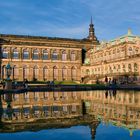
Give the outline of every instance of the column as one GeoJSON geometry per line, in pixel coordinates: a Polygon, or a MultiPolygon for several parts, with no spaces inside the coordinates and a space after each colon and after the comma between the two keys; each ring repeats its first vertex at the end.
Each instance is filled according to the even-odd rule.
{"type": "Polygon", "coordinates": [[[42,49],[39,49],[39,60],[42,60],[42,49]]]}
{"type": "Polygon", "coordinates": [[[19,81],[23,81],[24,80],[23,77],[23,68],[21,67],[19,67],[19,81]]]}
{"type": "Polygon", "coordinates": [[[32,61],[32,49],[31,47],[29,51],[30,53],[30,58],[32,61]]]}
{"type": "Polygon", "coordinates": [[[19,57],[19,58],[21,61],[23,57],[21,56],[23,55],[22,52],[22,48],[20,48],[19,57]]]}
{"type": "Polygon", "coordinates": [[[70,50],[67,50],[67,60],[70,61],[70,50]]]}

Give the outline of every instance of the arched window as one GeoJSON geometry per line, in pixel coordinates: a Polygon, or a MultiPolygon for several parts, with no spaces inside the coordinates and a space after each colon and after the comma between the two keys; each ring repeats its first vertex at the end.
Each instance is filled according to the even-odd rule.
{"type": "Polygon", "coordinates": [[[127,71],[126,70],[126,68],[124,64],[122,66],[123,72],[127,71]]]}
{"type": "Polygon", "coordinates": [[[34,66],[33,71],[33,80],[36,81],[38,79],[39,75],[39,70],[37,66],[34,66]]]}
{"type": "Polygon", "coordinates": [[[19,53],[17,49],[13,49],[13,57],[11,58],[15,59],[19,59],[19,53]]]}
{"type": "Polygon", "coordinates": [[[63,51],[62,54],[62,61],[66,61],[67,60],[67,56],[66,51],[63,51]]]}
{"type": "Polygon", "coordinates": [[[9,54],[6,48],[5,47],[2,51],[2,58],[7,59],[8,59],[8,54],[9,54]]]}
{"type": "Polygon", "coordinates": [[[139,50],[137,47],[135,50],[135,54],[138,54],[139,50]]]}
{"type": "Polygon", "coordinates": [[[33,50],[33,60],[38,60],[39,58],[39,52],[36,48],[36,50],[33,50]]]}
{"type": "Polygon", "coordinates": [[[43,76],[44,80],[47,80],[48,78],[48,68],[45,66],[43,69],[43,76]]]}
{"type": "Polygon", "coordinates": [[[56,51],[57,50],[53,51],[52,56],[52,60],[58,60],[58,55],[56,51]]]}
{"type": "Polygon", "coordinates": [[[77,68],[73,67],[71,69],[71,76],[72,80],[76,80],[77,72],[76,73],[76,69],[77,68]]]}
{"type": "Polygon", "coordinates": [[[138,64],[136,63],[134,63],[134,72],[138,72],[138,64]]]}
{"type": "Polygon", "coordinates": [[[15,80],[19,78],[19,70],[17,66],[13,66],[13,80],[15,80]]]}
{"type": "Polygon", "coordinates": [[[111,66],[109,66],[109,73],[112,73],[113,71],[111,66]]]}
{"type": "Polygon", "coordinates": [[[72,51],[71,54],[71,61],[75,61],[76,60],[76,56],[74,51],[72,51]]]}
{"type": "Polygon", "coordinates": [[[58,79],[58,69],[55,65],[53,68],[53,79],[56,80],[58,79]]]}
{"type": "Polygon", "coordinates": [[[118,72],[122,71],[121,70],[121,68],[119,64],[118,66],[118,72]]]}
{"type": "Polygon", "coordinates": [[[128,72],[131,72],[132,70],[131,64],[128,64],[128,72]]]}
{"type": "Polygon", "coordinates": [[[130,48],[129,46],[129,52],[133,51],[132,50],[131,46],[130,48]]]}
{"type": "Polygon", "coordinates": [[[117,49],[117,53],[120,53],[120,51],[121,50],[117,49]]]}
{"type": "Polygon", "coordinates": [[[48,54],[47,50],[43,50],[43,60],[48,60],[48,54]]]}
{"type": "Polygon", "coordinates": [[[26,78],[28,81],[29,70],[26,65],[25,67],[24,65],[23,70],[23,77],[24,81],[26,78]]]}
{"type": "Polygon", "coordinates": [[[128,55],[132,55],[133,54],[133,50],[132,47],[129,47],[128,51],[128,55]]]}
{"type": "Polygon", "coordinates": [[[65,80],[67,79],[67,71],[66,67],[63,67],[62,70],[62,79],[65,80]]]}
{"type": "Polygon", "coordinates": [[[90,70],[88,69],[86,69],[86,75],[90,75],[90,70]]]}
{"type": "Polygon", "coordinates": [[[24,51],[23,49],[23,59],[29,59],[29,52],[26,48],[24,51]]]}

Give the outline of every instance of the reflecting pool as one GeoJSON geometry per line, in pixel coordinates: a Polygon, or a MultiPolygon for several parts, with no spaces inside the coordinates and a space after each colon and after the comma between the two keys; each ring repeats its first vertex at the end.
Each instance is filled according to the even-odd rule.
{"type": "Polygon", "coordinates": [[[22,140],[42,140],[46,139],[51,140],[59,139],[64,140],[78,140],[110,140],[108,139],[119,140],[121,139],[126,140],[140,140],[140,91],[111,91],[91,91],[69,92],[30,92],[24,93],[2,94],[0,96],[0,140],[18,140],[22,138],[22,140]]]}

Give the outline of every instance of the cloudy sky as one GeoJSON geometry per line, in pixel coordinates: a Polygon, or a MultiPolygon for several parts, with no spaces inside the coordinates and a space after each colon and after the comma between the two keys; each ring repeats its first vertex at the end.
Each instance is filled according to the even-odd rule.
{"type": "Polygon", "coordinates": [[[140,35],[140,0],[0,0],[0,34],[17,34],[41,36],[57,37],[74,38],[84,38],[88,36],[88,30],[91,16],[93,17],[93,21],[96,35],[99,40],[110,40],[116,37],[126,34],[128,28],[131,28],[134,34],[140,35]]]}

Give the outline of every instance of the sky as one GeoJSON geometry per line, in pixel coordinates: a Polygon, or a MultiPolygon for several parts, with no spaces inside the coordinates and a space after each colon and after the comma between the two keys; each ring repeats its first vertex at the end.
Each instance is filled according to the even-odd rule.
{"type": "Polygon", "coordinates": [[[43,36],[54,37],[71,38],[82,39],[88,37],[88,30],[90,21],[92,15],[96,35],[99,40],[105,40],[107,41],[126,34],[129,27],[135,35],[140,35],[140,0],[0,0],[0,34],[15,34],[24,35],[43,36]]]}

